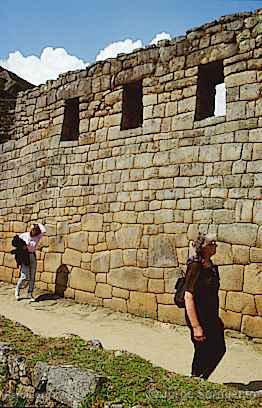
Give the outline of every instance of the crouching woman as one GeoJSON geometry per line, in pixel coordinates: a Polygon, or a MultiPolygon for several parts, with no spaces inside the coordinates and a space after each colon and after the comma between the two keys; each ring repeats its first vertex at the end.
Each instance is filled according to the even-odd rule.
{"type": "Polygon", "coordinates": [[[219,284],[219,275],[217,266],[212,263],[211,258],[216,252],[216,241],[210,236],[201,234],[193,244],[196,254],[188,259],[185,288],[185,300],[186,320],[191,332],[191,337],[194,347],[194,354],[191,375],[197,377],[207,379],[215,369],[225,353],[226,349],[224,337],[224,329],[223,324],[219,317],[219,300],[218,296],[219,284]]]}
{"type": "Polygon", "coordinates": [[[35,251],[40,240],[46,232],[45,228],[42,224],[38,223],[39,224],[33,224],[29,232],[22,233],[19,237],[25,244],[28,258],[28,262],[21,261],[21,266],[20,275],[15,291],[15,297],[18,301],[20,298],[20,291],[24,284],[27,280],[29,281],[28,290],[28,298],[30,302],[34,302],[36,300],[33,296],[33,292],[35,284],[35,277],[37,264],[35,251]]]}

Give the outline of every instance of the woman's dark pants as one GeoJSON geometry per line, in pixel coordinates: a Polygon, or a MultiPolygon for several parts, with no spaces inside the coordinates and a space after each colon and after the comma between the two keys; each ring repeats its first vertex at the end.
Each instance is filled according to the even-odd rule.
{"type": "Polygon", "coordinates": [[[215,369],[220,361],[224,355],[226,351],[226,347],[224,337],[224,330],[222,324],[219,324],[211,326],[204,326],[203,328],[205,335],[207,339],[203,342],[199,342],[194,339],[192,327],[191,330],[191,339],[194,345],[195,350],[192,365],[192,376],[200,377],[204,379],[208,379],[208,378],[215,369]]]}

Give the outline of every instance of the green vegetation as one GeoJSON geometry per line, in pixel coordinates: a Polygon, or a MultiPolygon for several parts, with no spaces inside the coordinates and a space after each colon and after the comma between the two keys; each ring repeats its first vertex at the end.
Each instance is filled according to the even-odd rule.
{"type": "Polygon", "coordinates": [[[14,323],[1,317],[1,333],[0,340],[10,343],[16,353],[25,357],[30,366],[34,366],[37,361],[43,361],[53,364],[68,363],[83,368],[92,369],[106,377],[106,381],[102,386],[97,395],[87,398],[82,404],[82,408],[102,408],[105,401],[123,403],[125,407],[131,407],[135,405],[151,408],[172,408],[177,407],[186,408],[219,407],[244,408],[262,406],[262,400],[246,399],[235,390],[231,388],[199,380],[189,378],[169,372],[159,367],[155,367],[149,362],[137,356],[124,352],[116,352],[99,349],[91,349],[85,341],[76,336],[68,338],[45,338],[35,335],[28,329],[19,324],[14,323]]]}

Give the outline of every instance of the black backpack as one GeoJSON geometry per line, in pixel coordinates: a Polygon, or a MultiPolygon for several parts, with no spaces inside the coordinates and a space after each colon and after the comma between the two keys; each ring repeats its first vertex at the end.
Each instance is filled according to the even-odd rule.
{"type": "Polygon", "coordinates": [[[185,301],[184,297],[185,293],[185,283],[186,281],[185,274],[182,270],[181,272],[181,276],[177,280],[175,285],[175,289],[174,302],[179,308],[185,308],[185,301]]]}

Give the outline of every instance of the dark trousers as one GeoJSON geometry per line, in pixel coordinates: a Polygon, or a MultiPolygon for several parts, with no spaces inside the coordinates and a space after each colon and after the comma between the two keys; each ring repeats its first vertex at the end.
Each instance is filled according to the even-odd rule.
{"type": "Polygon", "coordinates": [[[193,331],[191,327],[191,339],[194,345],[194,355],[192,365],[192,376],[200,377],[204,379],[208,379],[208,378],[215,369],[222,358],[226,352],[226,348],[224,336],[224,331],[222,323],[216,325],[203,327],[206,338],[205,342],[199,342],[195,340],[193,336],[193,331]]]}

